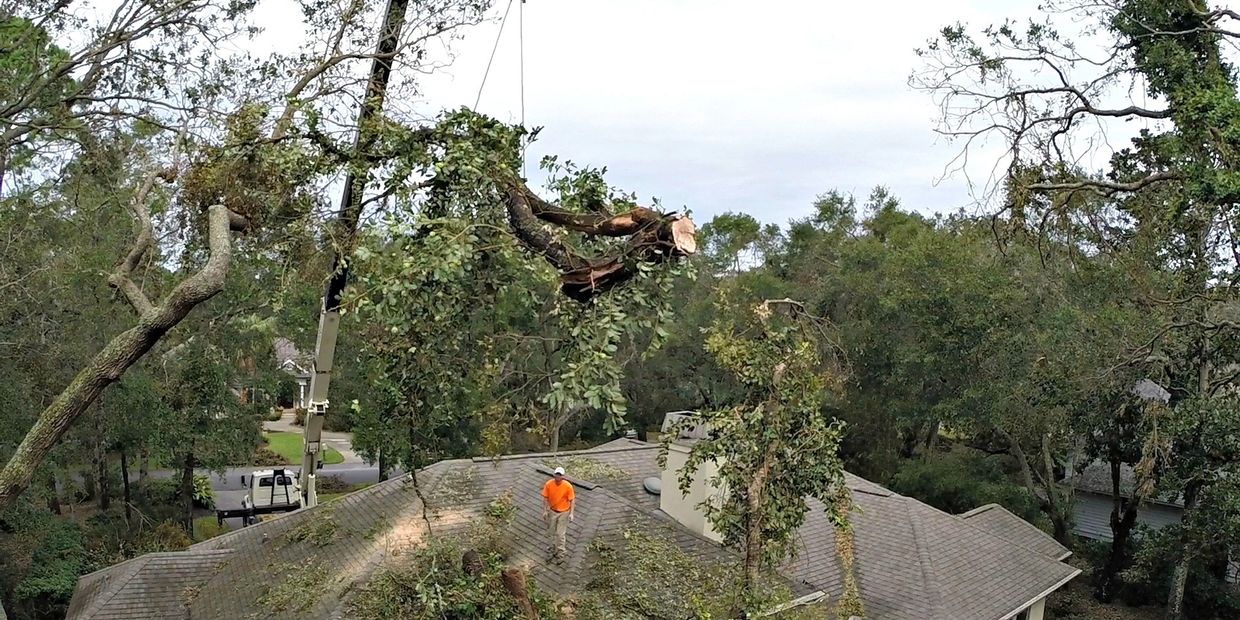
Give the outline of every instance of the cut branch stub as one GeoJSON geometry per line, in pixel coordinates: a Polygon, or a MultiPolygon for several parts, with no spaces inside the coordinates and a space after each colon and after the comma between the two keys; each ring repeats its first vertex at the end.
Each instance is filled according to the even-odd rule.
{"type": "Polygon", "coordinates": [[[577,301],[586,302],[594,296],[630,279],[637,274],[636,262],[660,263],[672,258],[692,255],[697,251],[696,228],[691,218],[678,214],[666,214],[644,207],[637,207],[617,215],[598,213],[575,213],[558,208],[541,199],[520,181],[513,180],[507,190],[509,221],[516,235],[529,249],[540,254],[561,272],[562,293],[577,301]],[[629,237],[629,242],[614,254],[596,257],[584,257],[545,230],[544,224],[551,224],[590,236],[629,237]]]}

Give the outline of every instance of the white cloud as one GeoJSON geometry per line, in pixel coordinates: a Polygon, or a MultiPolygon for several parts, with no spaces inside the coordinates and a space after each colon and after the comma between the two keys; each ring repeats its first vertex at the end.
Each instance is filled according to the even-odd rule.
{"type": "MultiPolygon", "coordinates": [[[[758,3],[729,0],[531,0],[524,5],[526,124],[546,126],[530,157],[547,153],[611,169],[611,181],[644,197],[659,196],[668,207],[688,206],[703,219],[724,211],[745,211],[775,223],[808,213],[814,196],[835,187],[865,195],[873,185],[888,184],[907,206],[925,212],[947,212],[972,203],[963,177],[933,186],[958,148],[936,139],[932,129],[936,111],[928,96],[910,90],[906,79],[919,63],[914,51],[942,26],[959,21],[980,24],[1034,14],[1036,0],[918,2],[909,0],[881,3],[781,1],[758,3]]],[[[473,104],[499,24],[475,28],[459,46],[454,67],[423,82],[431,102],[445,107],[473,104]]],[[[478,109],[506,120],[520,120],[517,7],[515,3],[478,109]]],[[[501,15],[507,2],[500,0],[495,9],[501,15]]]]}

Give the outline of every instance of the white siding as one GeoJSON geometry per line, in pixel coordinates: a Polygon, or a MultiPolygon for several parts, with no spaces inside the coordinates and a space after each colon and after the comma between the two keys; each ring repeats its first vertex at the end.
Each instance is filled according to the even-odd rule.
{"type": "MultiPolygon", "coordinates": [[[[1111,497],[1086,491],[1076,491],[1076,501],[1074,513],[1074,534],[1092,540],[1110,541],[1112,537],[1110,518],[1113,502],[1111,497]]],[[[1158,504],[1144,504],[1138,510],[1137,523],[1154,528],[1159,528],[1169,525],[1179,523],[1182,510],[1180,508],[1158,504]]]]}

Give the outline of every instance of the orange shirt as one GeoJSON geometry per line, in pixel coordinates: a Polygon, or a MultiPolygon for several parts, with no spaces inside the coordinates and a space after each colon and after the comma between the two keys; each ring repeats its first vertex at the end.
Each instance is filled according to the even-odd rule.
{"type": "Polygon", "coordinates": [[[575,495],[573,485],[566,480],[558,482],[553,478],[547,481],[543,488],[542,495],[548,502],[552,510],[556,512],[563,512],[569,510],[571,506],[571,502],[575,499],[575,495]]]}

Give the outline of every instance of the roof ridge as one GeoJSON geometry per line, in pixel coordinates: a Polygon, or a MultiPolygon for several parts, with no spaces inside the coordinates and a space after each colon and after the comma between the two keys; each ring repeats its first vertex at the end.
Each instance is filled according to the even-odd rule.
{"type": "MultiPolygon", "coordinates": [[[[300,514],[307,509],[303,508],[276,515],[273,519],[260,522],[250,526],[233,530],[190,546],[184,551],[198,551],[221,550],[221,545],[227,543],[251,530],[250,528],[259,528],[282,519],[300,514]]],[[[410,479],[410,474],[406,473],[374,484],[369,487],[351,492],[339,499],[353,498],[376,493],[381,489],[392,487],[410,479]]],[[[469,463],[470,459],[449,459],[435,462],[416,471],[420,475],[430,474],[452,463],[469,463]]],[[[309,510],[318,509],[326,504],[322,502],[309,510]]]]}
{"type": "Polygon", "coordinates": [[[1031,548],[1020,542],[991,531],[969,522],[969,517],[976,516],[996,508],[1048,539],[1065,552],[1052,560],[1060,562],[1073,555],[1072,551],[1049,534],[999,504],[992,503],[955,516],[962,522],[978,530],[985,531],[989,534],[1027,551],[1049,558],[1045,553],[1031,548]]]}
{"type": "Polygon", "coordinates": [[[993,508],[998,507],[1002,508],[998,503],[988,503],[975,508],[960,514],[958,516],[965,519],[985,512],[993,508]]]}
{"type": "Polygon", "coordinates": [[[932,555],[923,543],[924,533],[922,529],[920,519],[912,512],[913,502],[920,504],[916,499],[900,496],[904,501],[902,502],[911,528],[925,590],[929,597],[928,603],[935,618],[939,617],[941,609],[942,592],[937,577],[932,555]]]}
{"type": "MultiPolygon", "coordinates": [[[[1029,554],[1031,562],[1040,563],[1044,565],[1052,565],[1070,570],[1071,574],[1067,577],[1060,580],[1058,585],[1054,586],[1051,590],[1059,587],[1081,573],[1082,571],[1060,560],[1054,559],[1040,552],[1035,551],[971,523],[967,520],[943,511],[912,498],[906,498],[920,507],[926,509],[930,515],[945,517],[958,524],[964,525],[975,534],[979,534],[1006,545],[1029,554]]],[[[1020,606],[1008,613],[1002,620],[1007,620],[1026,607],[1020,606]]]]}
{"type": "Polygon", "coordinates": [[[122,564],[134,563],[124,571],[124,579],[116,584],[111,584],[105,589],[101,583],[100,595],[105,594],[107,596],[98,596],[88,607],[84,608],[81,615],[86,618],[92,617],[117,595],[137,575],[149,560],[152,554],[143,554],[122,564]],[[134,562],[140,559],[141,562],[134,562]]]}
{"type": "Polygon", "coordinates": [[[511,455],[485,456],[479,456],[461,460],[468,460],[476,463],[495,462],[574,455],[593,455],[646,450],[659,448],[659,444],[648,444],[644,445],[635,445],[624,447],[610,448],[601,450],[593,448],[569,451],[531,453],[511,455]]]}

